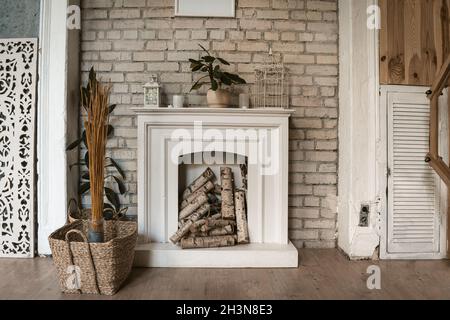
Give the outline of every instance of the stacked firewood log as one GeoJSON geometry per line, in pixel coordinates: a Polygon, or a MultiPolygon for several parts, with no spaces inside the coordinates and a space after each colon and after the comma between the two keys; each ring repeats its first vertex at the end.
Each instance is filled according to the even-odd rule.
{"type": "Polygon", "coordinates": [[[247,173],[246,168],[243,164],[241,168],[244,189],[235,189],[233,172],[231,168],[227,167],[220,168],[221,176],[220,185],[216,183],[216,178],[214,172],[209,168],[188,187],[181,196],[179,218],[179,229],[170,239],[174,244],[178,244],[184,249],[209,248],[226,247],[249,243],[249,237],[247,217],[246,194],[245,187],[246,189],[247,173]]]}

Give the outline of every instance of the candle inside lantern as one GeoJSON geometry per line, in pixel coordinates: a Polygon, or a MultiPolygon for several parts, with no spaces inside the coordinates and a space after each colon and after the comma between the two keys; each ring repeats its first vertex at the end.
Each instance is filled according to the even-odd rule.
{"type": "Polygon", "coordinates": [[[247,109],[250,107],[250,95],[244,93],[239,95],[239,104],[240,108],[247,109]]]}

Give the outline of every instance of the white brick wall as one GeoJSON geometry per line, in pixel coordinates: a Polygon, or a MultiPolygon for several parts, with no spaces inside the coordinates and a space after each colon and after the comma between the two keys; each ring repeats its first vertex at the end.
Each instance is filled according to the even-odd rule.
{"type": "MultiPolygon", "coordinates": [[[[111,122],[116,126],[115,136],[109,143],[109,152],[126,168],[129,193],[121,200],[130,206],[130,213],[136,213],[136,123],[130,107],[142,104],[142,84],[148,80],[150,74],[159,74],[164,90],[164,103],[170,103],[173,94],[187,93],[195,78],[189,71],[188,58],[199,58],[198,42],[233,63],[229,70],[240,73],[250,84],[254,81],[253,70],[262,60],[269,47],[282,54],[284,61],[291,72],[291,107],[297,111],[291,122],[289,203],[290,207],[290,236],[298,247],[327,248],[336,246],[337,147],[337,126],[338,104],[337,94],[338,74],[338,41],[337,0],[237,0],[237,19],[193,18],[174,17],[173,0],[82,0],[83,13],[82,68],[84,82],[91,65],[95,66],[104,80],[113,82],[111,103],[119,103],[111,122]]],[[[204,91],[192,95],[189,100],[193,104],[204,104],[204,91]]]]}

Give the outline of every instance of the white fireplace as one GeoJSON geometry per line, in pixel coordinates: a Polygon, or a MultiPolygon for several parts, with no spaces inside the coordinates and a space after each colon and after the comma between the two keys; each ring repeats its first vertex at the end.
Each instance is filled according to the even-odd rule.
{"type": "Polygon", "coordinates": [[[152,109],[136,108],[138,128],[138,218],[140,242],[137,248],[135,265],[142,267],[188,267],[211,268],[289,268],[298,266],[298,252],[288,238],[288,166],[289,118],[293,111],[287,110],[195,109],[152,109]],[[247,212],[250,238],[250,244],[224,248],[183,250],[170,242],[168,238],[178,230],[179,192],[200,172],[209,167],[217,172],[222,163],[214,161],[220,154],[237,159],[245,159],[248,164],[247,212]],[[187,157],[196,161],[192,165],[180,164],[180,158],[186,161],[187,157]]]}

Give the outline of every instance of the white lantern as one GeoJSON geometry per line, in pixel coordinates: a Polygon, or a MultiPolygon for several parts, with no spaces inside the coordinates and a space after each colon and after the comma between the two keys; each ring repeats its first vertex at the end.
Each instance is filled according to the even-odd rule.
{"type": "Polygon", "coordinates": [[[159,108],[160,106],[160,93],[161,87],[159,83],[158,84],[157,76],[152,76],[150,82],[144,85],[144,104],[146,108],[159,108]]]}

